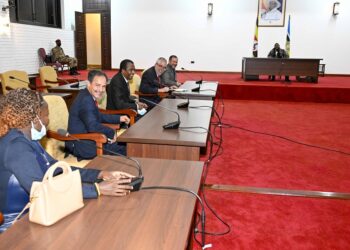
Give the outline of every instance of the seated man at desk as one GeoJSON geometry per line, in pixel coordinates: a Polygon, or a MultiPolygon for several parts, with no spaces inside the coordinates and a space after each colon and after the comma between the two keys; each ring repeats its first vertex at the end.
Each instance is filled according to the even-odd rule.
{"type": "Polygon", "coordinates": [[[178,59],[176,55],[171,55],[169,58],[169,63],[168,61],[167,67],[165,71],[161,76],[161,81],[164,85],[169,87],[172,88],[176,88],[180,86],[181,84],[178,82],[177,81],[176,72],[176,68],[178,63],[178,59]]]}
{"type": "MultiPolygon", "coordinates": [[[[105,150],[116,152],[120,154],[126,155],[126,149],[125,145],[121,145],[116,142],[117,134],[115,130],[103,124],[103,123],[116,124],[124,123],[128,124],[131,120],[126,116],[112,115],[100,113],[98,107],[98,101],[102,98],[106,91],[107,79],[108,81],[106,74],[98,70],[91,70],[88,74],[88,81],[87,88],[80,90],[78,95],[72,104],[70,108],[68,124],[68,132],[74,134],[95,132],[104,134],[108,138],[108,143],[103,146],[105,150]]],[[[96,150],[95,143],[90,141],[66,141],[66,147],[67,151],[74,155],[79,159],[93,159],[96,155],[96,150]],[[92,145],[86,145],[90,143],[92,145]]],[[[105,154],[110,154],[106,151],[104,151],[105,154]]]]}
{"type": "Polygon", "coordinates": [[[118,73],[112,79],[107,89],[107,109],[113,110],[128,109],[132,109],[138,112],[139,115],[143,115],[148,107],[145,103],[137,101],[134,97],[130,95],[130,91],[129,80],[132,80],[135,73],[135,67],[134,62],[128,59],[124,59],[120,64],[120,68],[118,73]]]}
{"type": "Polygon", "coordinates": [[[62,40],[58,39],[54,42],[56,42],[56,48],[55,46],[52,50],[53,61],[57,61],[60,63],[64,64],[68,64],[70,68],[70,75],[79,75],[79,73],[77,70],[77,59],[73,57],[70,57],[64,53],[63,49],[61,47],[61,41],[62,40]]]}
{"type": "MultiPolygon", "coordinates": [[[[268,57],[269,58],[289,58],[289,56],[287,52],[283,49],[281,49],[279,44],[277,42],[274,46],[274,48],[269,52],[268,57]]],[[[270,76],[269,79],[273,81],[275,80],[275,76],[270,76]]],[[[289,76],[285,76],[285,81],[289,82],[289,76]]]]}
{"type": "MultiPolygon", "coordinates": [[[[39,93],[28,89],[16,89],[8,92],[6,96],[0,98],[0,203],[0,211],[4,213],[5,222],[0,228],[0,233],[10,226],[17,215],[29,201],[29,194],[33,182],[42,180],[48,168],[57,162],[44,149],[40,144],[39,140],[46,135],[46,127],[49,122],[49,114],[48,105],[39,93]]],[[[130,193],[131,186],[127,185],[133,176],[123,172],[118,172],[102,171],[94,169],[73,168],[73,170],[78,170],[81,175],[83,198],[97,198],[99,194],[117,196],[123,196],[130,193]]]]}
{"type": "MultiPolygon", "coordinates": [[[[153,96],[145,96],[141,97],[147,100],[147,99],[153,102],[159,103],[160,102],[160,98],[157,93],[164,93],[169,92],[169,87],[163,85],[160,78],[166,69],[167,65],[167,61],[165,58],[161,57],[159,58],[158,58],[154,66],[148,69],[143,73],[140,85],[140,92],[144,94],[150,94],[153,96]]],[[[148,103],[146,103],[150,106],[153,106],[148,103]]]]}

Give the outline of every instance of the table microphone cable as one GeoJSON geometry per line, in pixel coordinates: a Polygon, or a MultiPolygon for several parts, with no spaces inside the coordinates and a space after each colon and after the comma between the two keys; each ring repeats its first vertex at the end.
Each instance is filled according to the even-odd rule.
{"type": "MultiPolygon", "coordinates": [[[[140,189],[145,190],[153,190],[157,189],[168,190],[176,191],[185,192],[189,193],[196,197],[196,198],[199,202],[201,206],[201,213],[200,215],[201,231],[200,231],[196,228],[194,229],[198,232],[203,232],[201,234],[202,236],[201,243],[196,239],[197,242],[201,245],[202,249],[206,249],[207,248],[212,247],[212,244],[205,244],[205,221],[206,219],[204,205],[202,200],[198,194],[193,191],[189,189],[179,187],[169,186],[147,186],[140,189]]],[[[196,223],[196,227],[197,227],[199,223],[200,222],[196,223]]]]}
{"type": "Polygon", "coordinates": [[[257,131],[242,127],[233,125],[231,124],[226,124],[230,127],[227,128],[233,128],[256,134],[266,135],[269,136],[284,140],[297,144],[309,147],[323,150],[337,153],[342,154],[348,156],[350,156],[350,152],[343,151],[338,149],[330,148],[312,144],[302,142],[283,136],[271,133],[257,131]]]}
{"type": "MultiPolygon", "coordinates": [[[[209,133],[210,149],[209,156],[207,160],[205,161],[204,166],[204,170],[202,179],[202,183],[205,183],[208,174],[209,166],[212,160],[216,157],[218,152],[221,145],[218,148],[214,155],[213,152],[213,136],[211,132],[207,129],[203,127],[197,126],[194,126],[190,127],[179,127],[179,129],[186,130],[199,128],[204,130],[209,133]]],[[[203,196],[203,200],[206,205],[208,208],[217,219],[223,224],[224,224],[227,229],[223,232],[218,232],[220,233],[214,232],[204,232],[205,235],[206,234],[214,236],[220,236],[228,234],[231,230],[231,226],[220,217],[215,210],[211,207],[206,198],[204,190],[204,184],[202,184],[201,187],[202,194],[203,196]]],[[[203,233],[203,232],[199,231],[195,233],[203,233]]]]}

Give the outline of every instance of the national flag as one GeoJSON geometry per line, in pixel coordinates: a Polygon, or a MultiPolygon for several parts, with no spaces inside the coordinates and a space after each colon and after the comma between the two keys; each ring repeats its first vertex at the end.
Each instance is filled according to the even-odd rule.
{"type": "Polygon", "coordinates": [[[286,42],[285,49],[289,56],[290,58],[290,14],[289,16],[288,22],[287,33],[286,42]]]}
{"type": "Polygon", "coordinates": [[[256,24],[254,38],[253,51],[253,55],[254,57],[258,57],[258,17],[257,15],[256,24]]]}

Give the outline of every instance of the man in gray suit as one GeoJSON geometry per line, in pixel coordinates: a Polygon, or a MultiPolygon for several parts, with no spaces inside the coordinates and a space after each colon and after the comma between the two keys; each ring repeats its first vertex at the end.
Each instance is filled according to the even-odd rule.
{"type": "Polygon", "coordinates": [[[179,87],[181,85],[178,81],[177,83],[176,72],[176,67],[178,63],[178,59],[176,55],[171,55],[169,58],[169,62],[167,65],[166,70],[161,76],[161,82],[166,86],[171,88],[172,89],[179,87]]]}

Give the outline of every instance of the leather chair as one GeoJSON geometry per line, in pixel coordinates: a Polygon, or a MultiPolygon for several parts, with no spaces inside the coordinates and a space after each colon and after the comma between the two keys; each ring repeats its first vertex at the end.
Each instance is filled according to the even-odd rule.
{"type": "MultiPolygon", "coordinates": [[[[68,162],[71,166],[83,167],[91,161],[87,160],[78,161],[76,157],[72,155],[66,155],[64,141],[75,140],[72,138],[63,136],[57,133],[57,129],[61,129],[68,130],[68,118],[69,116],[68,109],[65,102],[62,97],[53,95],[47,95],[43,97],[48,104],[49,112],[49,119],[50,121],[47,129],[47,136],[41,140],[41,144],[50,155],[54,158],[58,160],[62,160],[68,162]]],[[[100,148],[102,148],[103,144],[107,142],[107,139],[105,135],[101,133],[87,133],[83,134],[72,134],[73,137],[83,140],[88,140],[95,141],[98,148],[96,150],[97,155],[102,155],[104,151],[100,148]]],[[[102,110],[102,111],[109,114],[123,114],[134,115],[133,122],[137,113],[131,110],[115,111],[102,110]]],[[[120,128],[118,124],[103,124],[105,125],[119,131],[120,128]]],[[[132,118],[130,124],[133,124],[132,118]]]]}
{"type": "Polygon", "coordinates": [[[62,79],[58,78],[57,73],[53,67],[49,66],[44,66],[39,69],[39,70],[41,82],[43,86],[50,87],[56,87],[60,85],[77,82],[78,80],[73,78],[69,79],[62,79]]]}
{"type": "Polygon", "coordinates": [[[23,83],[25,82],[29,82],[29,79],[27,73],[24,71],[10,70],[12,71],[8,71],[1,74],[0,75],[2,86],[2,90],[4,95],[5,94],[10,90],[20,88],[24,88],[29,89],[29,87],[27,83],[23,83]],[[12,76],[21,80],[23,81],[21,81],[14,79],[10,79],[10,76],[12,76]]]}
{"type": "Polygon", "coordinates": [[[38,51],[39,58],[40,64],[40,66],[50,66],[54,68],[55,70],[59,71],[63,71],[66,66],[69,71],[69,67],[68,64],[63,64],[57,61],[53,62],[55,61],[48,62],[47,57],[48,59],[48,57],[44,48],[39,48],[38,51]]]}
{"type": "Polygon", "coordinates": [[[32,86],[27,83],[29,83],[29,79],[28,75],[25,71],[11,70],[0,74],[0,76],[2,87],[2,93],[5,94],[10,90],[17,89],[17,88],[34,89],[38,90],[43,89],[45,89],[45,87],[39,86],[32,86]],[[18,79],[13,79],[9,78],[12,76],[18,79]]]}
{"type": "MultiPolygon", "coordinates": [[[[87,160],[78,161],[76,157],[69,154],[66,158],[65,147],[64,141],[75,140],[61,135],[57,133],[57,129],[61,129],[68,130],[68,115],[69,117],[68,109],[64,100],[62,97],[53,95],[42,96],[48,104],[49,112],[49,119],[50,121],[47,129],[47,136],[40,141],[45,150],[54,158],[58,160],[62,160],[68,162],[71,166],[83,167],[91,161],[87,160]]],[[[101,147],[107,142],[107,138],[103,134],[99,133],[88,133],[86,134],[77,134],[71,135],[77,138],[84,140],[90,140],[95,141],[97,146],[101,147]]],[[[97,148],[97,155],[102,155],[102,150],[97,148]]]]}
{"type": "Polygon", "coordinates": [[[135,74],[134,73],[133,79],[129,81],[130,90],[130,94],[135,97],[138,98],[138,94],[137,96],[136,92],[139,92],[140,85],[141,81],[141,77],[139,75],[135,74]]]}

